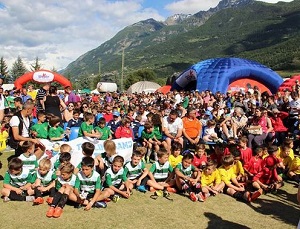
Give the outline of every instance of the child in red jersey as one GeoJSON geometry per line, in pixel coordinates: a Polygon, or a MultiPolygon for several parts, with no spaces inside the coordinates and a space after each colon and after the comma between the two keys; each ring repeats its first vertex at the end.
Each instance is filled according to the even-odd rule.
{"type": "Polygon", "coordinates": [[[241,137],[239,140],[239,150],[241,153],[241,161],[243,165],[245,165],[249,162],[253,155],[252,149],[247,146],[248,144],[248,138],[246,137],[241,137]]]}
{"type": "Polygon", "coordinates": [[[264,166],[262,170],[254,176],[253,181],[253,187],[257,189],[259,193],[263,193],[263,190],[267,192],[272,191],[276,192],[283,184],[282,179],[277,173],[276,169],[277,165],[279,162],[278,158],[275,156],[278,151],[278,147],[276,146],[270,146],[268,149],[269,156],[264,159],[264,166]]]}
{"type": "Polygon", "coordinates": [[[205,150],[205,145],[203,144],[198,144],[200,145],[196,145],[195,149],[195,153],[192,163],[193,167],[194,166],[197,168],[202,170],[206,165],[207,161],[207,156],[205,150]]]}
{"type": "Polygon", "coordinates": [[[262,147],[258,147],[254,149],[255,156],[251,156],[253,157],[248,161],[248,163],[244,165],[244,169],[248,176],[248,180],[253,180],[253,177],[258,173],[262,171],[263,165],[263,158],[262,160],[263,153],[263,149],[262,147]]]}

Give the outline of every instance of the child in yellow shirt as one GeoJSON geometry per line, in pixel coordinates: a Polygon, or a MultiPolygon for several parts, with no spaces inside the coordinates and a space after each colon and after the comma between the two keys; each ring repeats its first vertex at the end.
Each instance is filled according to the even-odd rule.
{"type": "Polygon", "coordinates": [[[300,158],[299,156],[295,156],[293,160],[291,161],[288,173],[288,175],[290,178],[298,183],[300,182],[300,158]]]}
{"type": "Polygon", "coordinates": [[[174,142],[171,147],[171,155],[169,157],[169,162],[171,166],[171,167],[175,168],[178,164],[182,162],[182,160],[183,156],[181,155],[182,151],[182,145],[178,142],[174,142]]]}
{"type": "Polygon", "coordinates": [[[216,165],[212,160],[208,161],[202,173],[201,178],[201,182],[202,192],[204,196],[205,199],[210,196],[211,193],[214,196],[223,191],[223,189],[225,185],[223,181],[221,179],[219,172],[216,168],[216,165]]]}
{"type": "Polygon", "coordinates": [[[246,178],[245,172],[242,164],[240,160],[241,158],[241,152],[239,150],[235,150],[231,153],[233,156],[234,160],[232,168],[238,182],[245,182],[246,178]]]}

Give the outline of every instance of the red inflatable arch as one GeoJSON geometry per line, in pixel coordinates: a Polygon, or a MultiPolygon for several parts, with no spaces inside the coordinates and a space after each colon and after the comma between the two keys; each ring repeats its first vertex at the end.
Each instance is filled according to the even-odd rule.
{"type": "Polygon", "coordinates": [[[27,82],[32,80],[39,83],[46,83],[55,81],[59,83],[64,87],[69,86],[71,87],[71,82],[63,76],[55,72],[52,72],[48,70],[37,70],[39,71],[25,73],[25,74],[21,76],[17,79],[15,80],[14,84],[17,89],[21,89],[23,84],[27,83],[27,82]]]}
{"type": "Polygon", "coordinates": [[[291,91],[293,86],[297,84],[296,83],[297,79],[300,83],[300,75],[296,75],[294,76],[293,76],[289,79],[285,80],[280,86],[278,90],[279,91],[285,91],[283,90],[287,89],[291,91]]]}

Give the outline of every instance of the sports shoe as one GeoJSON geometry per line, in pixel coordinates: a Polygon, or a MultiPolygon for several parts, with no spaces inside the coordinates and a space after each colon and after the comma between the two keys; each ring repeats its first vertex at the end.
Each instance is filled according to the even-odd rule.
{"type": "Polygon", "coordinates": [[[167,191],[171,193],[176,193],[177,191],[175,188],[171,187],[167,187],[167,191]]]}
{"type": "Polygon", "coordinates": [[[163,196],[163,194],[164,194],[162,190],[157,190],[157,192],[156,190],[154,194],[157,196],[163,196]]]}
{"type": "Polygon", "coordinates": [[[251,194],[251,200],[249,201],[254,201],[262,194],[262,190],[260,189],[256,191],[251,194]]]}
{"type": "Polygon", "coordinates": [[[33,201],[33,205],[39,205],[44,203],[44,199],[42,197],[38,197],[33,201]]]}
{"type": "Polygon", "coordinates": [[[104,202],[102,201],[98,201],[96,202],[95,202],[93,206],[96,208],[106,208],[107,206],[108,205],[104,202]]]}
{"type": "Polygon", "coordinates": [[[113,202],[116,203],[119,201],[120,197],[119,195],[114,195],[112,199],[113,202]]]}
{"type": "Polygon", "coordinates": [[[147,190],[146,190],[145,186],[141,185],[137,187],[137,190],[141,192],[146,193],[147,190]]]}
{"type": "Polygon", "coordinates": [[[10,198],[6,196],[3,197],[3,202],[9,202],[10,200],[10,198]]]}
{"type": "Polygon", "coordinates": [[[26,196],[25,201],[28,202],[34,202],[35,198],[34,196],[26,196]]]}
{"type": "Polygon", "coordinates": [[[185,182],[182,186],[182,190],[184,191],[188,189],[189,187],[185,182]]]}
{"type": "Polygon", "coordinates": [[[205,200],[205,198],[201,192],[198,194],[197,195],[199,203],[200,202],[204,202],[205,200]]]}
{"type": "Polygon", "coordinates": [[[46,202],[50,205],[51,205],[53,201],[53,197],[48,197],[46,200],[46,202]]]}
{"type": "Polygon", "coordinates": [[[194,202],[196,202],[198,199],[197,195],[193,192],[190,192],[189,197],[190,195],[190,199],[194,202]]]}
{"type": "Polygon", "coordinates": [[[170,193],[166,190],[164,190],[163,193],[163,197],[164,197],[168,198],[170,195],[170,193]]]}
{"type": "Polygon", "coordinates": [[[49,207],[48,211],[46,212],[46,216],[50,218],[50,217],[54,217],[53,216],[55,209],[54,207],[49,207]]]}
{"type": "Polygon", "coordinates": [[[59,218],[61,215],[63,211],[64,210],[60,207],[56,207],[54,211],[53,216],[55,218],[59,218]]]}

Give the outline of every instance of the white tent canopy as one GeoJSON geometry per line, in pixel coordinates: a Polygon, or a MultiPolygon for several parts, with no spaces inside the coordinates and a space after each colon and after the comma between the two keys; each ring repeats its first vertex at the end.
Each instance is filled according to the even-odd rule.
{"type": "Polygon", "coordinates": [[[100,94],[97,88],[93,90],[92,89],[91,94],[100,94]]]}
{"type": "Polygon", "coordinates": [[[152,93],[156,91],[157,89],[161,87],[160,85],[154,82],[146,81],[140,81],[130,86],[127,91],[128,94],[137,93],[141,93],[143,92],[148,93],[152,93]]]}

